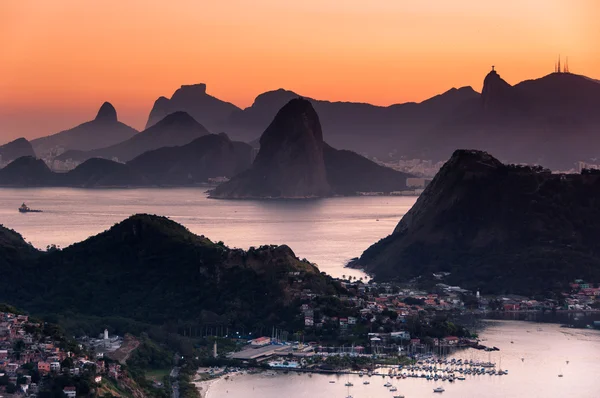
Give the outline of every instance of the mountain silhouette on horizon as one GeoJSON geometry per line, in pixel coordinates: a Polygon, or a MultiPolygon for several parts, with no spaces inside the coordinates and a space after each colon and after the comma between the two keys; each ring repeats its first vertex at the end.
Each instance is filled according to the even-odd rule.
{"type": "Polygon", "coordinates": [[[405,189],[408,175],[379,165],[351,151],[337,150],[324,142],[319,117],[310,100],[295,97],[282,107],[260,138],[260,149],[254,162],[248,170],[235,176],[229,181],[215,188],[210,194],[212,198],[231,199],[246,199],[259,198],[270,199],[291,198],[298,199],[324,197],[336,195],[354,195],[360,192],[391,192],[405,189]]]}
{"type": "Polygon", "coordinates": [[[115,158],[122,162],[126,162],[148,151],[158,149],[164,147],[179,146],[187,144],[193,140],[209,133],[207,129],[186,112],[181,111],[177,111],[166,116],[160,121],[145,130],[126,140],[110,146],[90,151],[68,151],[57,157],[58,160],[72,160],[81,162],[94,157],[109,159],[115,158]]]}
{"type": "MultiPolygon", "coordinates": [[[[537,79],[528,80],[512,85],[503,79],[496,69],[485,76],[480,94],[470,87],[454,88],[419,103],[411,102],[386,106],[377,106],[365,103],[333,102],[303,97],[310,101],[318,114],[329,145],[384,159],[417,158],[438,161],[448,159],[456,147],[471,147],[494,152],[502,160],[519,163],[542,163],[554,168],[570,168],[578,160],[592,159],[600,155],[594,149],[598,144],[595,132],[600,131],[600,115],[593,110],[600,108],[600,86],[597,80],[571,73],[553,73],[537,79]]],[[[244,109],[230,107],[218,115],[221,122],[216,123],[216,130],[225,131],[235,140],[255,142],[272,120],[272,116],[291,99],[302,96],[295,92],[281,88],[259,94],[251,106],[244,109]]],[[[204,89],[188,90],[187,104],[198,104],[199,110],[206,95],[204,89]]],[[[176,102],[170,102],[171,110],[176,108],[176,102]]],[[[157,113],[154,108],[150,115],[157,113]]]]}
{"type": "Polygon", "coordinates": [[[0,146],[0,163],[6,163],[11,162],[16,159],[23,156],[30,156],[35,157],[35,153],[31,144],[27,139],[23,138],[19,138],[0,146]]]}
{"type": "Polygon", "coordinates": [[[32,140],[31,143],[36,153],[41,156],[57,148],[61,148],[65,150],[79,150],[83,151],[92,150],[112,145],[128,139],[136,135],[138,131],[117,120],[117,113],[113,105],[108,102],[104,102],[100,108],[94,120],[86,122],[67,130],[62,131],[58,133],[32,140]]]}
{"type": "Polygon", "coordinates": [[[317,114],[308,100],[296,98],[291,100],[279,110],[272,122],[259,139],[261,147],[255,160],[250,169],[236,176],[230,181],[217,187],[211,196],[225,198],[299,198],[328,196],[332,192],[327,179],[323,154],[323,135],[317,114]]]}
{"type": "Polygon", "coordinates": [[[201,83],[190,85],[182,85],[179,89],[175,91],[171,98],[159,97],[155,102],[150,112],[146,126],[147,129],[161,120],[166,116],[177,111],[183,111],[189,114],[213,132],[220,132],[226,121],[230,116],[232,112],[240,110],[238,107],[228,102],[223,101],[206,93],[206,84],[201,83]]]}
{"type": "Polygon", "coordinates": [[[600,155],[597,149],[600,144],[600,112],[600,84],[583,76],[570,73],[553,73],[538,79],[527,80],[512,86],[500,78],[496,71],[492,71],[485,79],[480,101],[467,104],[460,112],[445,120],[421,137],[417,144],[429,157],[440,160],[447,158],[458,147],[469,147],[495,153],[497,157],[506,162],[537,164],[543,164],[554,169],[571,169],[576,161],[593,159],[600,155]]]}

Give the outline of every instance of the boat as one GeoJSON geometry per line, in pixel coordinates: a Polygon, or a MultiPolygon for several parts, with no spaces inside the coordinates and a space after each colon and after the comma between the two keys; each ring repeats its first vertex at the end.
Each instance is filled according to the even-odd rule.
{"type": "Polygon", "coordinates": [[[29,208],[24,202],[19,209],[18,209],[20,213],[40,213],[43,211],[39,210],[36,210],[29,208]]]}
{"type": "Polygon", "coordinates": [[[369,385],[371,383],[367,380],[366,380],[362,383],[365,385],[369,385]]]}
{"type": "Polygon", "coordinates": [[[334,380],[330,380],[329,383],[333,383],[332,384],[336,382],[334,380]]]}
{"type": "Polygon", "coordinates": [[[392,387],[392,384],[390,382],[386,382],[384,385],[384,387],[392,387]]]}
{"type": "Polygon", "coordinates": [[[436,387],[438,388],[434,388],[433,391],[433,392],[438,393],[442,393],[446,390],[442,387],[436,387]]]}
{"type": "Polygon", "coordinates": [[[563,374],[562,373],[557,376],[559,377],[563,377],[563,374]]]}
{"type": "Polygon", "coordinates": [[[406,398],[402,395],[394,395],[393,398],[406,398]]]}
{"type": "Polygon", "coordinates": [[[347,394],[346,398],[353,398],[350,394],[350,387],[354,385],[350,382],[350,377],[348,374],[348,380],[345,384],[345,387],[346,385],[348,392],[348,396],[347,394]]]}
{"type": "Polygon", "coordinates": [[[389,391],[392,392],[396,392],[397,390],[398,389],[394,386],[392,386],[389,391]]]}

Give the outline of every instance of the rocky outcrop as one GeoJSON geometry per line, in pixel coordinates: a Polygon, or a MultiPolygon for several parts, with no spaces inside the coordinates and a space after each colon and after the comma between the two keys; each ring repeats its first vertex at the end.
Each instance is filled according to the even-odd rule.
{"type": "Polygon", "coordinates": [[[228,126],[226,122],[233,112],[241,110],[233,104],[218,99],[206,93],[206,84],[201,83],[192,85],[183,85],[173,94],[171,98],[161,97],[156,100],[149,116],[146,126],[147,129],[152,126],[170,114],[179,111],[183,111],[189,114],[196,120],[203,124],[210,130],[214,132],[222,131],[228,126]]]}
{"type": "Polygon", "coordinates": [[[87,151],[105,147],[124,141],[136,135],[138,131],[118,121],[115,108],[109,103],[105,102],[100,108],[95,119],[72,128],[52,135],[36,139],[31,142],[37,154],[41,156],[57,150],[74,150],[87,151]]]}
{"type": "Polygon", "coordinates": [[[456,151],[391,234],[366,250],[358,261],[360,266],[375,274],[376,279],[406,281],[419,276],[424,283],[435,283],[432,273],[450,272],[443,283],[490,293],[544,294],[562,289],[573,279],[597,280],[600,276],[600,245],[596,238],[600,231],[600,207],[596,204],[600,193],[600,174],[579,174],[558,175],[540,167],[532,167],[505,165],[484,151],[456,151]]]}
{"type": "Polygon", "coordinates": [[[102,121],[106,122],[111,123],[117,122],[117,114],[116,110],[113,105],[108,102],[104,102],[100,109],[99,110],[95,119],[97,121],[102,121]]]}
{"type": "Polygon", "coordinates": [[[513,106],[517,95],[513,87],[500,77],[497,71],[493,70],[489,72],[485,78],[481,95],[481,101],[483,109],[488,110],[504,107],[508,107],[513,106]]]}
{"type": "Polygon", "coordinates": [[[235,177],[230,181],[220,186],[213,192],[212,197],[219,198],[296,198],[319,197],[328,195],[332,192],[327,179],[323,154],[323,137],[318,115],[308,100],[298,98],[290,101],[278,112],[273,121],[261,136],[259,152],[251,168],[247,171],[235,177]]]}

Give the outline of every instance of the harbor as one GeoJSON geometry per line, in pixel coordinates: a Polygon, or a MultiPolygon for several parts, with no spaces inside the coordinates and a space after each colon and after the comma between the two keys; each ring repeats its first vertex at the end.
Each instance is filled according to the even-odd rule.
{"type": "Polygon", "coordinates": [[[515,321],[488,321],[488,326],[480,335],[486,345],[499,347],[500,351],[486,351],[469,348],[457,351],[444,358],[431,356],[418,359],[414,364],[407,365],[381,366],[373,369],[370,378],[368,371],[353,370],[327,371],[309,371],[301,369],[273,369],[256,373],[246,371],[234,373],[212,385],[208,394],[209,398],[226,396],[230,398],[274,398],[278,397],[297,398],[308,396],[312,398],[347,397],[359,398],[430,397],[441,396],[447,398],[494,398],[518,396],[537,397],[595,397],[596,384],[595,376],[600,369],[600,332],[593,330],[577,330],[562,328],[558,325],[515,321]],[[433,392],[438,387],[444,392],[433,392]]]}

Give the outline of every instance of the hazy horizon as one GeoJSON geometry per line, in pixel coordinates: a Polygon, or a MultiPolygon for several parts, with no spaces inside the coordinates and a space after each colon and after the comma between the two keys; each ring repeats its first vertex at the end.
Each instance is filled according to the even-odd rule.
{"type": "Polygon", "coordinates": [[[471,86],[479,92],[485,75],[493,64],[510,84],[550,74],[558,54],[568,57],[572,72],[592,77],[600,68],[596,22],[600,14],[600,5],[590,0],[581,0],[575,4],[556,1],[542,1],[487,3],[471,0],[422,4],[380,0],[366,4],[362,2],[307,1],[300,4],[284,4],[271,0],[226,2],[216,5],[183,0],[173,7],[134,1],[123,4],[86,3],[65,0],[49,3],[20,2],[0,4],[1,40],[4,58],[0,68],[0,141],[5,142],[21,136],[31,139],[60,131],[92,119],[103,102],[108,101],[115,105],[121,122],[142,130],[154,101],[160,96],[169,96],[183,84],[206,83],[209,94],[243,108],[249,106],[257,94],[282,87],[314,98],[335,101],[367,102],[377,105],[422,101],[454,87],[471,86]]]}

